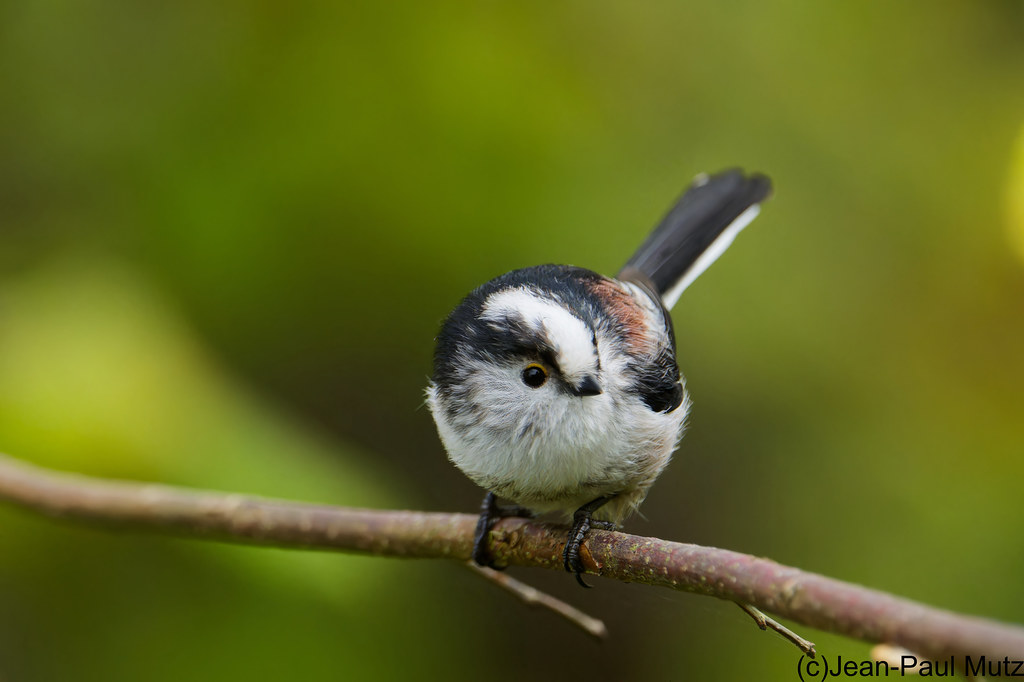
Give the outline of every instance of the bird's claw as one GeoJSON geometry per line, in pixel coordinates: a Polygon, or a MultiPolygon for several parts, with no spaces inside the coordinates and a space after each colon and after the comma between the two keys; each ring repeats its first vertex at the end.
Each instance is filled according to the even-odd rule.
{"type": "Polygon", "coordinates": [[[531,511],[518,505],[504,506],[498,505],[496,495],[492,492],[488,492],[483,500],[475,532],[472,553],[472,559],[478,565],[502,571],[505,567],[495,565],[488,541],[489,532],[498,520],[509,517],[524,517],[529,518],[534,515],[531,511]]]}
{"type": "Polygon", "coordinates": [[[563,565],[566,571],[574,574],[577,582],[584,588],[592,587],[581,578],[584,568],[580,554],[581,545],[592,525],[591,511],[580,508],[574,515],[574,523],[569,533],[563,552],[563,565]]]}
{"type": "Polygon", "coordinates": [[[573,515],[573,524],[563,551],[563,564],[566,571],[574,574],[577,582],[584,588],[592,587],[582,579],[584,568],[581,556],[582,544],[591,528],[614,530],[616,526],[615,522],[593,519],[594,512],[615,496],[602,496],[579,508],[573,515]]]}

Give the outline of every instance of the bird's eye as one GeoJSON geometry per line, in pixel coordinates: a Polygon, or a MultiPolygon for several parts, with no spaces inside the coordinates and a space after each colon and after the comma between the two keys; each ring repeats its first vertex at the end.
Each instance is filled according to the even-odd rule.
{"type": "Polygon", "coordinates": [[[535,363],[531,363],[522,371],[522,379],[523,383],[532,388],[538,388],[544,384],[548,376],[547,370],[539,364],[535,363]]]}

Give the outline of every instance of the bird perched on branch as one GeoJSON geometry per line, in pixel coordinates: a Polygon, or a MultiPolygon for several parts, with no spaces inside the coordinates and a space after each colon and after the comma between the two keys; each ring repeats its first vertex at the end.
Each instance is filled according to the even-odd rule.
{"type": "Polygon", "coordinates": [[[678,446],[690,404],[677,363],[674,333],[669,311],[683,292],[724,250],[755,216],[772,189],[768,177],[731,170],[713,176],[701,175],[696,179],[614,279],[575,266],[543,265],[510,271],[473,290],[447,317],[437,339],[432,380],[426,398],[449,457],[468,477],[487,490],[475,538],[474,559],[485,566],[492,562],[487,542],[490,526],[502,516],[563,511],[573,519],[563,554],[564,565],[583,586],[580,547],[591,527],[613,528],[640,505],[678,446]],[[497,497],[514,503],[514,507],[499,507],[497,497]]]}

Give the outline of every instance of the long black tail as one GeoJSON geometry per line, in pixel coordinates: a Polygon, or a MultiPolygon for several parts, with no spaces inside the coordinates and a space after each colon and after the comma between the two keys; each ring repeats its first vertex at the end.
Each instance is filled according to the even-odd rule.
{"type": "Polygon", "coordinates": [[[772,191],[770,178],[756,173],[747,176],[742,170],[734,169],[711,176],[699,175],[619,273],[620,279],[635,280],[655,289],[668,309],[674,306],[682,292],[725,251],[735,237],[758,213],[760,203],[769,197],[772,191]]]}

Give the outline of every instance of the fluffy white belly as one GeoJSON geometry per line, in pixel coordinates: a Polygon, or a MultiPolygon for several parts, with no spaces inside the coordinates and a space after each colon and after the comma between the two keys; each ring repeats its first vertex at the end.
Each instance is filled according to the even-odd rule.
{"type": "Polygon", "coordinates": [[[439,432],[451,460],[475,482],[503,498],[539,512],[572,511],[601,495],[619,495],[621,499],[609,505],[602,516],[617,521],[641,503],[646,491],[667,464],[680,437],[688,406],[687,402],[669,414],[653,412],[636,396],[597,395],[581,400],[561,400],[524,414],[514,423],[506,417],[516,412],[503,410],[482,414],[449,416],[433,389],[428,391],[428,402],[437,419],[439,432]]]}

